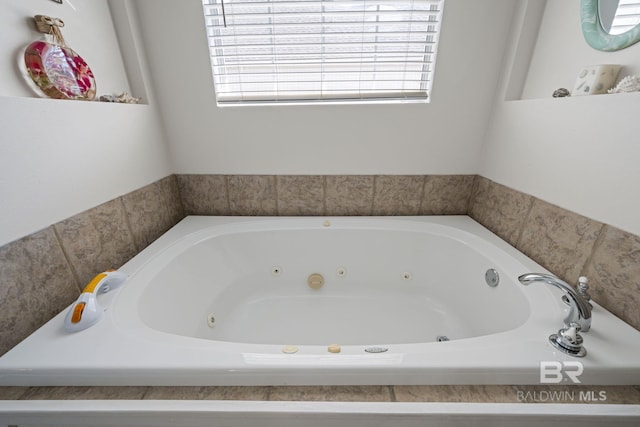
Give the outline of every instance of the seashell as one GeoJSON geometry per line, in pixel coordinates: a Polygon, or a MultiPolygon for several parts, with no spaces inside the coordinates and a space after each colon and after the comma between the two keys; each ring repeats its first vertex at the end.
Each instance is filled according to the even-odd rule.
{"type": "Polygon", "coordinates": [[[121,103],[136,104],[140,102],[142,98],[136,98],[131,96],[126,92],[124,92],[116,97],[117,101],[117,102],[121,103]]]}
{"type": "Polygon", "coordinates": [[[566,97],[571,96],[571,94],[569,90],[565,88],[560,88],[554,91],[552,96],[555,98],[562,97],[566,97]]]}
{"type": "Polygon", "coordinates": [[[620,80],[616,86],[608,91],[608,94],[629,92],[640,91],[640,77],[631,75],[627,76],[620,80]]]}

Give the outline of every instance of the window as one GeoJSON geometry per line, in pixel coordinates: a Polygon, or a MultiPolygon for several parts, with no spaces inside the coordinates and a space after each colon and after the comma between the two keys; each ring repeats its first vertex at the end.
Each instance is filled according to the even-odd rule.
{"type": "Polygon", "coordinates": [[[205,18],[217,100],[220,105],[242,103],[269,103],[374,100],[417,100],[428,101],[432,83],[443,4],[444,0],[203,0],[205,18]]]}

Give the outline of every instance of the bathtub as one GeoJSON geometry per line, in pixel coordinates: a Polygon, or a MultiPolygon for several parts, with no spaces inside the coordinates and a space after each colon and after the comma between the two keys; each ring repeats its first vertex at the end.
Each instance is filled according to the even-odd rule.
{"type": "Polygon", "coordinates": [[[640,333],[595,303],[591,331],[583,334],[587,357],[577,358],[561,353],[548,343],[548,336],[562,327],[567,308],[558,290],[540,282],[527,286],[518,283],[518,275],[545,270],[467,216],[427,217],[363,217],[309,218],[191,217],[185,219],[118,270],[129,276],[122,287],[97,295],[105,314],[97,324],[83,331],[71,333],[62,328],[67,309],[0,358],[0,385],[322,385],[511,384],[572,383],[610,385],[640,385],[640,333]]]}

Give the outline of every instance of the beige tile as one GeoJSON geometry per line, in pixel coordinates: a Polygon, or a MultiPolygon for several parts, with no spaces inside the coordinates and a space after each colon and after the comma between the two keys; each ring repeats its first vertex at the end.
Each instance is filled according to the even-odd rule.
{"type": "Polygon", "coordinates": [[[296,216],[303,215],[320,216],[324,215],[324,176],[277,176],[278,214],[285,216],[296,216]]]}
{"type": "Polygon", "coordinates": [[[229,206],[229,201],[227,195],[227,178],[223,175],[178,175],[177,180],[180,194],[186,215],[229,215],[230,211],[229,206]]]}
{"type": "Polygon", "coordinates": [[[326,176],[326,215],[371,215],[373,204],[373,190],[374,176],[336,176],[326,176]]]}
{"type": "Polygon", "coordinates": [[[524,227],[521,237],[516,246],[521,251],[565,281],[575,284],[593,248],[595,242],[602,228],[602,224],[548,203],[536,199],[524,227]]]}
{"type": "Polygon", "coordinates": [[[640,237],[636,236],[613,227],[607,226],[584,273],[590,279],[590,287],[589,292],[594,300],[625,321],[640,330],[640,237]]]}
{"type": "Polygon", "coordinates": [[[498,403],[517,402],[517,397],[516,390],[513,386],[504,385],[426,385],[424,386],[393,386],[396,401],[401,402],[476,402],[498,403]]]}
{"type": "Polygon", "coordinates": [[[468,211],[469,202],[471,195],[474,179],[474,175],[430,175],[425,178],[425,181],[420,214],[425,215],[466,215],[468,211]]]}
{"type": "Polygon", "coordinates": [[[209,387],[149,387],[144,399],[151,400],[245,400],[264,401],[268,400],[269,392],[270,387],[236,386],[228,386],[216,387],[213,386],[209,387]]]}
{"type": "Polygon", "coordinates": [[[69,386],[70,387],[32,387],[22,396],[20,400],[138,400],[142,399],[146,391],[147,387],[117,387],[119,386],[108,387],[69,386]]]}
{"type": "Polygon", "coordinates": [[[127,224],[125,211],[121,199],[116,199],[55,224],[54,226],[63,248],[81,284],[86,284],[99,272],[112,268],[118,268],[134,256],[137,252],[132,235],[127,224]]]}
{"type": "Polygon", "coordinates": [[[0,387],[0,400],[17,400],[26,393],[29,387],[0,387]]]}
{"type": "Polygon", "coordinates": [[[277,386],[272,388],[269,399],[273,401],[330,401],[353,402],[391,402],[391,392],[389,386],[277,386]]]}
{"type": "Polygon", "coordinates": [[[256,216],[273,216],[277,215],[276,193],[276,181],[275,176],[245,175],[234,175],[228,177],[228,187],[230,210],[231,215],[256,216]]]}
{"type": "Polygon", "coordinates": [[[79,285],[73,275],[52,228],[46,229],[21,239],[0,247],[0,299],[2,306],[0,313],[0,354],[4,353],[45,323],[74,301],[79,293],[79,285]]]}
{"type": "Polygon", "coordinates": [[[490,230],[514,246],[518,239],[523,223],[532,204],[532,197],[478,176],[474,185],[474,189],[469,208],[469,215],[490,230]]]}
{"type": "Polygon", "coordinates": [[[424,176],[409,176],[381,175],[375,177],[375,182],[374,184],[375,190],[372,215],[416,215],[419,213],[423,187],[424,183],[424,176]]]}
{"type": "Polygon", "coordinates": [[[640,404],[640,393],[635,386],[568,385],[521,385],[516,387],[517,391],[517,401],[520,403],[539,403],[598,404],[640,404]]]}
{"type": "Polygon", "coordinates": [[[126,195],[122,198],[137,248],[142,250],[182,219],[184,216],[175,176],[170,176],[126,195]]]}

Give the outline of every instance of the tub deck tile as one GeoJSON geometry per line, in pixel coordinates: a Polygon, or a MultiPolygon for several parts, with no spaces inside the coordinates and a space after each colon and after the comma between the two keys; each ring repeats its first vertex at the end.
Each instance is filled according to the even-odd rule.
{"type": "Polygon", "coordinates": [[[268,400],[270,387],[262,386],[214,386],[192,387],[169,387],[149,387],[144,397],[145,400],[235,400],[244,401],[248,400],[257,401],[264,401],[268,400]]]}
{"type": "Polygon", "coordinates": [[[627,404],[640,405],[640,386],[536,385],[451,385],[397,386],[221,386],[199,387],[51,387],[0,387],[0,400],[202,400],[269,401],[292,401],[361,402],[412,402],[531,403],[580,404],[627,404]]]}
{"type": "Polygon", "coordinates": [[[105,387],[75,386],[69,386],[67,387],[32,387],[20,397],[20,400],[141,400],[145,394],[147,387],[121,387],[117,386],[105,387]]]}
{"type": "Polygon", "coordinates": [[[29,387],[20,387],[2,386],[0,389],[0,400],[18,400],[28,391],[29,387]]]}
{"type": "Polygon", "coordinates": [[[632,404],[636,405],[640,404],[640,389],[636,386],[625,386],[571,385],[530,385],[526,386],[517,386],[518,403],[567,403],[590,404],[632,404]]]}
{"type": "Polygon", "coordinates": [[[462,402],[485,403],[515,403],[517,398],[517,390],[514,386],[504,385],[453,385],[421,386],[393,386],[397,402],[462,402]]]}
{"type": "Polygon", "coordinates": [[[269,400],[274,401],[320,401],[343,402],[392,402],[392,393],[389,386],[276,386],[271,388],[269,400]]]}

